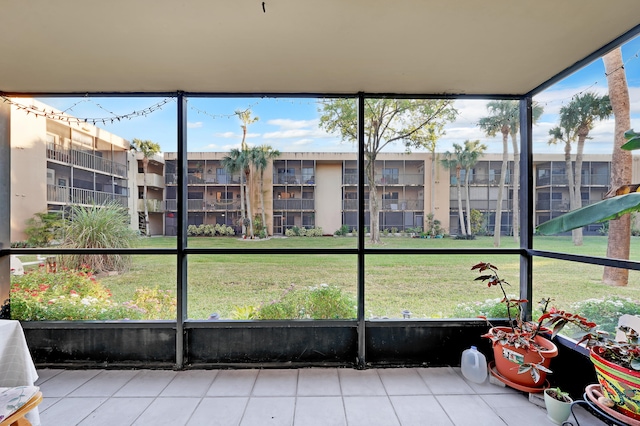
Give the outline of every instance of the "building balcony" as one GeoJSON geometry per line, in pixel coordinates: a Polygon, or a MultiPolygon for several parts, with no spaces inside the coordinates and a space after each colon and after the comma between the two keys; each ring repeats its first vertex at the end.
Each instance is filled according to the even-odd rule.
{"type": "Polygon", "coordinates": [[[47,202],[51,203],[70,204],[85,205],[104,204],[108,202],[115,202],[124,207],[128,207],[128,197],[124,195],[110,193],[63,186],[51,185],[47,185],[47,202]]]}
{"type": "Polygon", "coordinates": [[[274,185],[315,185],[315,177],[306,175],[298,174],[290,175],[292,174],[279,174],[275,173],[273,179],[274,185]]]}
{"type": "MultiPolygon", "coordinates": [[[[378,174],[375,178],[376,185],[381,186],[420,186],[424,185],[424,174],[404,174],[396,176],[378,174]]],[[[358,181],[358,174],[343,174],[343,185],[357,185],[358,181]]],[[[365,176],[365,185],[368,185],[369,181],[365,176]]]]}
{"type": "Polygon", "coordinates": [[[64,149],[57,147],[53,144],[47,144],[47,159],[69,164],[76,166],[94,170],[108,174],[126,178],[128,174],[127,171],[127,165],[103,158],[88,152],[71,149],[64,149]]]}
{"type": "MultiPolygon", "coordinates": [[[[146,181],[147,187],[160,188],[165,188],[164,176],[152,173],[146,173],[146,181]]],[[[139,187],[144,186],[144,173],[138,173],[136,178],[136,182],[139,187]]]]}
{"type": "MultiPolygon", "coordinates": [[[[396,199],[392,200],[379,200],[380,208],[381,211],[424,211],[424,200],[420,199],[405,199],[399,200],[396,199]]],[[[357,210],[358,206],[358,200],[342,200],[343,210],[357,210]]],[[[369,210],[369,200],[365,199],[365,210],[369,210]]]]}
{"type": "Polygon", "coordinates": [[[313,211],[315,208],[315,199],[278,199],[273,201],[273,211],[300,210],[308,210],[313,211]]]}
{"type": "MultiPolygon", "coordinates": [[[[147,199],[147,208],[148,212],[152,213],[159,212],[164,212],[164,203],[162,200],[152,199],[147,199]]],[[[137,208],[139,212],[144,212],[144,199],[137,199],[137,208]]]]}
{"type": "MultiPolygon", "coordinates": [[[[203,178],[201,173],[189,173],[187,177],[187,183],[190,185],[240,185],[240,175],[222,175],[213,177],[211,176],[207,176],[203,178]]],[[[166,173],[163,181],[168,185],[177,185],[177,173],[166,173]]]]}

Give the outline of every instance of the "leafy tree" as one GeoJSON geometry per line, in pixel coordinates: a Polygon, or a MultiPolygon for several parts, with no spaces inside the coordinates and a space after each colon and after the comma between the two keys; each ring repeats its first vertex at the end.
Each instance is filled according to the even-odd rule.
{"type": "MultiPolygon", "coordinates": [[[[441,134],[446,123],[455,119],[457,111],[453,106],[453,101],[440,99],[432,100],[409,99],[367,98],[363,112],[365,124],[364,135],[365,174],[369,182],[370,238],[371,243],[380,243],[379,213],[380,209],[378,192],[375,183],[375,164],[378,154],[389,145],[395,143],[403,143],[407,152],[414,148],[424,148],[424,134],[419,130],[431,128],[435,134],[441,134]]],[[[339,98],[322,101],[320,112],[320,126],[330,133],[339,133],[343,141],[357,142],[357,120],[358,114],[356,102],[352,99],[339,98]]]]}
{"type": "Polygon", "coordinates": [[[265,230],[267,225],[266,218],[264,195],[264,172],[269,162],[281,155],[280,151],[274,149],[268,145],[262,145],[252,149],[251,156],[252,162],[259,174],[260,192],[259,190],[260,197],[262,221],[262,224],[265,230]]]}
{"type": "Polygon", "coordinates": [[[143,156],[142,160],[143,168],[143,197],[144,209],[145,231],[145,236],[150,236],[149,223],[149,215],[147,201],[147,178],[149,159],[155,155],[161,152],[160,145],[149,140],[143,140],[134,138],[131,145],[131,149],[137,152],[141,152],[143,156]]]}
{"type": "MultiPolygon", "coordinates": [[[[615,120],[615,131],[611,168],[611,187],[616,188],[631,183],[632,175],[632,157],[630,151],[619,149],[625,142],[624,132],[631,127],[630,120],[629,94],[621,51],[619,47],[603,57],[607,78],[610,101],[615,120]]],[[[630,215],[626,214],[618,219],[609,221],[609,232],[607,250],[607,258],[629,259],[630,249],[630,215]]],[[[603,282],[610,285],[623,286],[628,285],[628,270],[622,268],[604,267],[603,282]]]]}
{"type": "MultiPolygon", "coordinates": [[[[503,154],[495,215],[494,238],[494,247],[500,247],[502,220],[502,208],[506,183],[507,168],[509,159],[508,144],[508,137],[511,136],[513,151],[513,161],[514,165],[513,176],[513,199],[512,218],[514,241],[519,241],[519,182],[520,178],[519,143],[517,136],[519,129],[519,102],[515,100],[499,100],[488,102],[487,107],[490,115],[479,119],[478,126],[489,136],[493,137],[500,133],[503,141],[503,154]]],[[[534,125],[543,113],[543,108],[535,102],[532,108],[532,120],[534,125]]]]}
{"type": "MultiPolygon", "coordinates": [[[[552,137],[549,143],[565,142],[565,166],[567,175],[570,199],[570,207],[572,211],[582,207],[581,187],[583,154],[585,142],[596,120],[603,120],[609,117],[612,111],[609,96],[599,96],[593,93],[589,92],[575,96],[570,103],[560,109],[559,119],[560,125],[548,131],[552,137]],[[577,151],[574,165],[571,160],[571,151],[573,142],[577,142],[577,151]]],[[[573,243],[577,246],[582,245],[583,241],[582,228],[572,230],[573,243]]]]}
{"type": "Polygon", "coordinates": [[[45,247],[50,245],[52,241],[61,237],[64,224],[64,220],[62,217],[60,212],[40,212],[42,213],[37,213],[31,218],[27,220],[25,232],[27,236],[27,243],[32,247],[45,247]]]}

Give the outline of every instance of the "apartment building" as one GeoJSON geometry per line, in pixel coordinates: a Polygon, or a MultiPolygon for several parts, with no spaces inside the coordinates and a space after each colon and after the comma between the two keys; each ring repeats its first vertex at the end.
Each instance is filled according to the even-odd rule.
{"type": "MultiPolygon", "coordinates": [[[[254,215],[261,215],[263,207],[260,192],[263,194],[266,225],[270,234],[281,235],[294,226],[308,228],[321,227],[325,233],[333,233],[344,224],[351,228],[357,227],[357,165],[355,153],[326,153],[318,152],[300,153],[284,152],[267,166],[262,176],[255,170],[250,174],[249,197],[254,215]]],[[[380,201],[380,229],[396,229],[400,231],[418,226],[424,226],[425,211],[430,212],[432,199],[436,210],[441,212],[443,225],[448,227],[448,184],[447,180],[437,181],[433,186],[424,178],[431,175],[431,156],[423,153],[413,154],[390,153],[380,155],[376,165],[375,181],[380,201]]],[[[225,153],[193,153],[188,154],[188,177],[187,192],[188,224],[194,225],[219,223],[234,227],[240,233],[239,220],[241,216],[241,173],[230,174],[222,163],[225,153]]],[[[175,215],[177,204],[176,153],[165,153],[166,213],[165,235],[175,235],[175,215]]],[[[368,212],[368,193],[365,193],[365,208],[368,212]]],[[[438,177],[444,171],[436,165],[438,177]]],[[[369,218],[367,213],[365,226],[369,226],[369,218]]]]}
{"type": "MultiPolygon", "coordinates": [[[[132,228],[144,231],[144,188],[146,180],[150,235],[177,235],[177,153],[157,154],[150,158],[146,179],[143,173],[141,153],[131,152],[129,141],[90,124],[60,120],[25,113],[13,105],[11,117],[12,170],[11,241],[25,240],[26,220],[41,212],[58,211],[64,214],[69,206],[114,201],[129,209],[132,228]]],[[[261,173],[252,169],[248,196],[254,216],[261,216],[264,209],[267,231],[272,235],[282,235],[293,227],[321,227],[326,234],[333,233],[344,225],[350,230],[357,227],[357,159],[355,153],[283,152],[261,173]]],[[[381,153],[376,162],[375,187],[379,196],[380,228],[400,231],[424,226],[427,215],[431,212],[449,234],[459,234],[456,172],[445,168],[428,153],[381,153]]],[[[187,191],[188,225],[225,224],[241,232],[241,174],[229,173],[222,162],[227,152],[190,152],[187,161],[187,191]]],[[[569,211],[569,194],[565,160],[562,154],[536,154],[533,163],[535,225],[569,211]]],[[[483,214],[485,231],[490,234],[495,232],[494,226],[502,161],[502,154],[484,154],[469,172],[469,206],[483,214]]],[[[583,206],[599,201],[609,189],[610,155],[588,153],[584,158],[581,190],[583,206]]],[[[502,209],[503,213],[501,233],[507,235],[513,233],[513,163],[509,161],[502,209]]],[[[372,184],[367,180],[365,190],[365,227],[369,226],[369,190],[372,184]]],[[[52,108],[35,100],[21,98],[19,103],[33,105],[43,111],[52,108]]],[[[634,156],[633,169],[634,182],[640,181],[640,160],[634,156]]],[[[595,234],[601,229],[600,223],[586,227],[585,232],[595,234]]],[[[464,183],[464,169],[460,177],[464,183]]]]}
{"type": "MultiPolygon", "coordinates": [[[[11,108],[10,136],[11,140],[11,241],[20,241],[26,238],[24,231],[28,219],[41,212],[58,211],[64,214],[70,205],[90,205],[113,201],[128,209],[137,218],[136,206],[133,197],[136,181],[130,178],[136,174],[135,157],[131,154],[129,142],[120,137],[88,123],[78,123],[69,116],[69,121],[55,120],[44,115],[28,114],[17,105],[28,105],[36,107],[39,111],[52,110],[49,106],[32,99],[19,98],[11,108]]],[[[130,225],[137,229],[137,220],[130,225]]]]}

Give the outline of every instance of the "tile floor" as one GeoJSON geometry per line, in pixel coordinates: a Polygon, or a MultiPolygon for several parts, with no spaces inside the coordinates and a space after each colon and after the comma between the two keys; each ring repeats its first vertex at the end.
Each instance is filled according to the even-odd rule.
{"type": "MultiPolygon", "coordinates": [[[[518,425],[551,425],[544,409],[529,402],[526,394],[488,383],[479,385],[466,381],[458,368],[436,368],[377,369],[361,370],[336,368],[166,371],[162,370],[72,370],[40,369],[38,383],[45,397],[39,408],[42,426],[161,425],[244,426],[328,426],[335,425],[350,426],[471,425],[475,426],[518,425]]],[[[580,425],[604,425],[582,411],[579,415],[580,425]]]]}

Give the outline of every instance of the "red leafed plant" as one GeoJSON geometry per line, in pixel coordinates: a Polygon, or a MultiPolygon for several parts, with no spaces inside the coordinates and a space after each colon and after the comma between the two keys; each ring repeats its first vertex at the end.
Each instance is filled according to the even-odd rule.
{"type": "MultiPolygon", "coordinates": [[[[564,326],[570,323],[582,330],[583,334],[577,344],[583,344],[588,348],[608,361],[629,369],[640,370],[640,348],[638,336],[638,331],[624,326],[619,327],[624,333],[626,337],[625,341],[617,341],[606,332],[597,329],[597,324],[582,316],[554,308],[547,309],[551,298],[542,299],[540,303],[543,313],[536,323],[523,320],[522,304],[529,302],[525,299],[510,299],[503,288],[510,283],[499,277],[497,266],[487,262],[482,262],[475,265],[470,269],[477,270],[481,275],[474,280],[487,282],[488,286],[498,286],[503,294],[502,303],[506,303],[510,332],[494,328],[482,336],[491,339],[494,344],[498,343],[537,351],[541,350],[535,342],[535,338],[540,332],[551,333],[551,340],[562,330],[564,326]],[[516,313],[512,315],[510,309],[515,309],[516,313]]],[[[534,378],[537,369],[549,371],[539,364],[531,365],[521,364],[519,372],[530,371],[534,378]]]]}
{"type": "MultiPolygon", "coordinates": [[[[537,322],[523,321],[523,305],[529,301],[525,299],[508,298],[504,286],[510,284],[498,275],[498,267],[488,262],[482,262],[473,266],[470,270],[477,270],[481,275],[474,280],[486,282],[489,287],[495,286],[499,287],[503,295],[501,302],[506,305],[510,331],[494,327],[486,317],[481,317],[493,327],[482,337],[488,338],[496,345],[510,346],[536,352],[540,355],[540,361],[536,363],[521,363],[518,370],[519,374],[529,372],[535,382],[539,381],[539,371],[551,372],[548,368],[542,365],[545,359],[541,352],[545,349],[536,343],[536,337],[542,331],[549,331],[542,324],[542,319],[537,322]]],[[[544,299],[540,302],[544,313],[551,299],[544,299]]]]}

